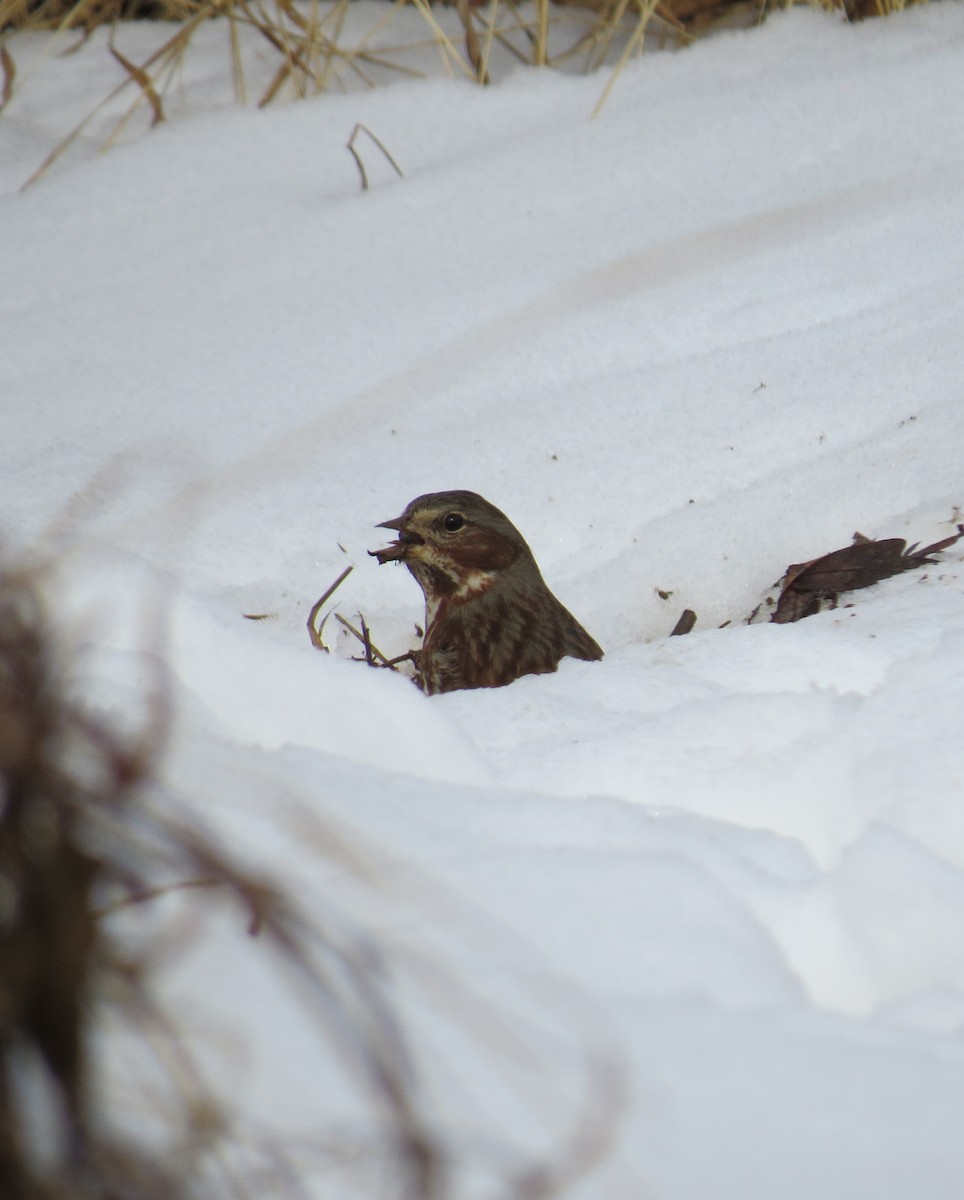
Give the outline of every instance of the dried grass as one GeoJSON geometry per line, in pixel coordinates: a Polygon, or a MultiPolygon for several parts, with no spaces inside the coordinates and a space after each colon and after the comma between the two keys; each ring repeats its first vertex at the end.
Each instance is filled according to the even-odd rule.
{"type": "MultiPolygon", "coordinates": [[[[328,654],[329,650],[323,639],[324,627],[330,616],[334,615],[341,626],[361,644],[363,654],[355,661],[364,661],[369,667],[396,670],[403,663],[413,664],[417,674],[418,666],[418,654],[414,651],[409,651],[390,659],[372,643],[370,629],[363,615],[358,615],[359,628],[340,613],[330,610],[318,619],[322,610],[353,569],[350,565],[337,578],[311,607],[307,621],[307,626],[310,642],[316,648],[328,654]]],[[[416,631],[421,637],[421,629],[416,631]]]]}
{"type": "MultiPolygon", "coordinates": [[[[168,688],[159,676],[146,699],[146,717],[139,733],[123,735],[70,697],[69,671],[42,596],[48,569],[24,566],[0,555],[0,1195],[5,1200],[182,1200],[308,1196],[305,1163],[321,1191],[338,1175],[340,1194],[446,1200],[458,1194],[459,1152],[439,1134],[420,1088],[422,1049],[406,1028],[393,987],[393,961],[361,918],[351,919],[351,898],[359,890],[386,896],[391,889],[379,864],[315,817],[302,830],[301,842],[317,850],[336,890],[329,905],[306,907],[291,886],[245,867],[183,812],[157,774],[172,717],[168,688]],[[235,1115],[194,1055],[191,1041],[157,984],[159,970],[206,913],[227,911],[238,930],[240,955],[252,936],[299,1006],[315,1020],[319,1042],[364,1099],[371,1120],[348,1139],[334,1131],[296,1149],[237,1133],[235,1115]],[[101,1077],[104,1024],[140,1047],[151,1064],[150,1084],[130,1079],[132,1093],[155,1096],[150,1135],[143,1139],[113,1108],[101,1077]],[[115,920],[151,910],[151,937],[133,940],[115,920]]],[[[498,1194],[523,1200],[560,1195],[604,1154],[612,1136],[620,1100],[618,1082],[604,1055],[590,1054],[586,1107],[552,1156],[501,1166],[494,1171],[498,1194]]],[[[472,1045],[499,1072],[500,1050],[511,1045],[513,1062],[527,1056],[510,1024],[429,957],[420,966],[472,1045]]],[[[331,1089],[331,1080],[319,1079],[320,1095],[331,1089]]]]}
{"type": "MultiPolygon", "coordinates": [[[[620,8],[595,11],[537,0],[525,13],[511,0],[492,0],[481,7],[468,0],[456,0],[462,35],[429,0],[393,0],[362,35],[346,32],[349,1],[241,0],[0,0],[0,67],[3,76],[0,109],[14,92],[17,67],[9,40],[16,31],[79,31],[83,43],[100,26],[115,30],[120,21],[147,17],[172,24],[171,33],[155,51],[138,63],[120,52],[112,35],[109,50],[127,77],[66,135],[26,184],[32,183],[49,168],[104,109],[125,94],[132,96],[130,111],[118,121],[107,142],[114,141],[135,108],[148,104],[153,125],[165,119],[165,95],[181,73],[197,30],[215,20],[222,24],[229,44],[233,92],[244,103],[252,93],[242,57],[242,38],[253,34],[277,61],[277,67],[253,99],[261,107],[283,96],[301,98],[344,87],[348,78],[369,87],[392,75],[421,76],[425,49],[435,49],[440,72],[487,83],[495,45],[524,64],[591,68],[620,33],[632,38],[631,51],[641,45],[641,29],[655,14],[651,4],[628,15],[620,8]],[[393,22],[404,7],[411,5],[425,23],[426,37],[420,44],[392,34],[393,22]]],[[[664,31],[673,32],[673,20],[659,19],[664,31]]]]}
{"type": "MultiPolygon", "coordinates": [[[[609,62],[613,69],[594,112],[600,111],[627,61],[640,53],[651,29],[663,39],[684,42],[717,25],[749,25],[761,21],[769,10],[786,7],[795,0],[533,0],[524,12],[514,0],[452,0],[463,31],[459,40],[446,32],[431,0],[386,0],[384,12],[361,37],[349,37],[346,28],[349,0],[65,0],[0,0],[0,113],[14,91],[17,69],[7,38],[16,31],[81,31],[82,42],[103,25],[114,29],[120,22],[145,18],[174,24],[172,34],[140,64],[121,54],[111,37],[109,49],[128,77],[57,145],[24,187],[42,175],[88,126],[92,117],[124,91],[133,94],[132,109],[145,102],[151,109],[153,125],[165,119],[164,94],[181,71],[197,29],[215,20],[223,22],[229,44],[233,91],[239,102],[247,102],[250,90],[243,63],[241,40],[246,31],[253,32],[278,60],[275,71],[256,99],[260,107],[284,94],[301,98],[344,86],[346,75],[370,87],[387,75],[422,75],[408,57],[414,50],[435,47],[441,72],[489,84],[492,52],[496,45],[524,64],[590,71],[609,62]],[[393,18],[410,4],[425,22],[426,39],[420,44],[390,38],[393,18]]],[[[923,0],[796,0],[841,12],[850,20],[888,14],[923,0]]],[[[119,120],[107,143],[114,141],[131,113],[119,120]]]]}

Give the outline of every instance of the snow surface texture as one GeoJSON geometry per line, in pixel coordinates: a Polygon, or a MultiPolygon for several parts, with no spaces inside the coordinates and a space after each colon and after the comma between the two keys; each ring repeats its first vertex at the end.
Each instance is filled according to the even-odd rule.
{"type": "MultiPolygon", "coordinates": [[[[579,1190],[594,1197],[959,1198],[964,1177],[964,567],[957,547],[936,568],[887,581],[844,607],[789,627],[739,625],[785,567],[847,544],[853,532],[931,541],[950,533],[964,503],[964,231],[964,8],[938,4],[853,28],[807,10],[628,66],[600,117],[589,121],[601,81],[521,70],[492,88],[425,80],[283,108],[194,112],[100,158],[84,147],[23,195],[13,192],[49,149],[53,116],[17,97],[0,124],[4,277],[0,406],[4,527],[21,547],[62,527],[78,545],[63,571],[59,618],[87,643],[85,687],[125,720],[159,606],[179,719],[166,773],[253,861],[325,886],[287,817],[300,807],[332,819],[373,847],[399,891],[370,917],[388,946],[446,937],[464,988],[484,993],[522,1037],[548,1045],[538,1068],[551,1143],[578,1104],[580,1039],[606,1041],[626,1072],[627,1105],[610,1156],[579,1190]],[[379,569],[364,553],[384,536],[371,528],[421,492],[473,488],[506,510],[531,543],[549,584],[608,651],[602,664],[575,662],[500,690],[423,698],[405,679],[351,663],[348,637],[327,657],[308,646],[306,610],[348,562],[357,567],[335,597],[347,617],[363,611],[384,651],[408,647],[422,600],[407,571],[379,569]],[[402,181],[366,150],[373,186],[365,194],[344,143],[356,121],[372,127],[404,169],[402,181]],[[450,898],[418,916],[400,898],[415,877],[450,898]],[[700,615],[692,636],[666,638],[683,606],[700,615]]],[[[288,1132],[345,1112],[297,1018],[274,1020],[284,1000],[249,976],[250,943],[229,928],[177,978],[184,1009],[209,1031],[213,1066],[250,1119],[288,1132]]],[[[446,1125],[466,1138],[536,1137],[470,1050],[422,1015],[423,1036],[443,1046],[432,1080],[446,1125]]]]}

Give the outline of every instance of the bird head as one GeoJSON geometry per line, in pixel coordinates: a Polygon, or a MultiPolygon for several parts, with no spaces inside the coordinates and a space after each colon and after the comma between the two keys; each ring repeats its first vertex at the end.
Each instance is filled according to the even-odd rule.
{"type": "Polygon", "coordinates": [[[519,561],[532,561],[531,553],[523,537],[505,515],[478,494],[466,491],[448,491],[419,496],[408,505],[400,517],[380,523],[379,527],[396,531],[399,537],[384,549],[369,552],[381,563],[404,562],[419,583],[427,597],[469,597],[487,589],[519,561]]]}

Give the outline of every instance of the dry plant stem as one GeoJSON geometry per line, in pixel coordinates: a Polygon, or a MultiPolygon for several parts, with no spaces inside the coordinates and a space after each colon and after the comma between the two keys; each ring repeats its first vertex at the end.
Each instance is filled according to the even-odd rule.
{"type": "Polygon", "coordinates": [[[385,14],[371,26],[353,50],[348,50],[336,44],[346,18],[351,0],[340,0],[336,12],[335,31],[330,43],[330,50],[323,70],[317,75],[316,84],[318,92],[327,91],[333,83],[341,83],[340,75],[334,69],[335,62],[345,65],[372,87],[371,82],[360,69],[356,60],[395,71],[411,77],[423,78],[423,73],[400,64],[393,63],[386,55],[411,49],[411,46],[401,45],[376,54],[366,49],[369,44],[381,31],[389,26],[396,12],[406,4],[407,0],[398,0],[386,9],[385,14]]]}
{"type": "Polygon", "coordinates": [[[283,61],[279,66],[275,74],[264,92],[258,102],[258,107],[263,108],[272,101],[289,77],[291,72],[289,61],[283,61]]]}
{"type": "MultiPolygon", "coordinates": [[[[548,52],[548,35],[550,27],[573,23],[573,10],[569,9],[566,0],[546,0],[546,4],[534,3],[532,14],[528,16],[520,10],[521,0],[496,0],[503,5],[512,19],[504,25],[494,29],[493,34],[496,40],[528,66],[540,65],[553,66],[555,59],[548,52]],[[508,34],[519,33],[524,40],[525,48],[521,49],[510,41],[508,34]],[[539,54],[544,54],[544,62],[538,62],[539,54]]],[[[584,21],[592,18],[581,9],[577,13],[584,21]]]]}
{"type": "Polygon", "coordinates": [[[480,74],[479,78],[484,83],[488,83],[490,79],[489,74],[489,62],[494,39],[496,32],[496,25],[499,9],[499,0],[491,0],[488,14],[485,20],[485,35],[479,65],[480,74]]]}
{"type": "MultiPolygon", "coordinates": [[[[247,96],[241,38],[243,26],[258,33],[280,60],[257,103],[264,106],[290,87],[300,98],[344,84],[345,71],[369,87],[377,84],[377,74],[366,67],[418,77],[425,74],[398,59],[426,45],[436,47],[447,75],[457,70],[480,83],[489,82],[491,50],[496,42],[523,63],[556,66],[587,53],[587,69],[604,61],[629,11],[638,9],[640,17],[597,109],[598,113],[627,58],[641,46],[647,21],[657,12],[681,34],[684,27],[666,5],[670,0],[604,0],[600,9],[565,6],[560,17],[550,9],[551,0],[535,0],[534,14],[521,15],[513,0],[490,0],[485,14],[472,8],[472,0],[455,0],[465,38],[465,52],[446,34],[429,0],[394,0],[354,47],[341,45],[350,0],[336,0],[325,11],[313,0],[303,9],[291,0],[274,0],[273,6],[254,0],[156,0],[150,14],[180,22],[172,36],[140,64],[132,61],[110,40],[109,51],[126,72],[126,78],[55,146],[22,188],[27,188],[48,170],[87,128],[94,117],[132,83],[137,89],[137,100],[115,124],[103,147],[108,149],[143,101],[150,105],[153,126],[165,118],[163,98],[178,74],[197,28],[214,18],[226,17],[235,96],[243,103],[247,96]],[[413,6],[431,35],[423,42],[393,45],[379,52],[370,48],[403,5],[413,6]],[[549,35],[552,24],[578,21],[586,31],[554,57],[549,54],[549,35]],[[511,18],[500,26],[503,10],[511,18]]],[[[140,0],[76,0],[42,0],[30,10],[29,0],[0,0],[0,28],[78,30],[83,45],[95,29],[122,16],[140,0]]],[[[17,67],[0,37],[0,111],[13,93],[17,67]]],[[[356,148],[351,148],[366,188],[367,174],[356,148]]]]}
{"type": "MultiPolygon", "coordinates": [[[[509,11],[514,22],[509,28],[508,33],[515,32],[521,33],[531,47],[533,40],[533,36],[528,24],[523,17],[515,0],[503,0],[504,5],[509,11]]],[[[531,63],[531,56],[524,54],[509,41],[507,33],[497,33],[496,35],[504,47],[514,53],[520,60],[528,65],[531,63]]]]}
{"type": "MultiPolygon", "coordinates": [[[[503,0],[514,19],[515,25],[510,28],[509,32],[517,31],[523,35],[530,46],[534,45],[534,37],[530,28],[520,12],[515,0],[503,0]]],[[[532,61],[531,54],[524,54],[511,42],[505,32],[498,30],[494,32],[494,36],[504,48],[515,56],[518,60],[526,65],[530,65],[532,61]]]]}
{"type": "Polygon", "coordinates": [[[537,15],[537,29],[535,43],[535,66],[545,66],[548,60],[549,0],[535,0],[537,15]]]}
{"type": "Polygon", "coordinates": [[[221,885],[222,881],[216,877],[186,880],[142,890],[94,910],[92,914],[95,920],[99,920],[120,910],[153,900],[172,893],[190,889],[216,887],[221,885]]]}
{"type": "Polygon", "coordinates": [[[625,1088],[620,1070],[607,1057],[597,1056],[589,1065],[587,1093],[584,1112],[576,1122],[572,1133],[553,1161],[530,1168],[515,1179],[514,1200],[544,1200],[563,1195],[590,1172],[609,1152],[619,1127],[619,1117],[626,1104],[625,1088]]]}
{"type": "Polygon", "coordinates": [[[605,11],[605,19],[599,26],[600,36],[597,42],[595,58],[590,62],[590,69],[595,69],[601,66],[608,56],[617,33],[621,30],[625,16],[634,0],[607,0],[605,11]]]}
{"type": "Polygon", "coordinates": [[[304,98],[305,92],[304,82],[310,71],[310,65],[304,54],[305,47],[304,43],[300,44],[279,14],[273,18],[265,12],[263,5],[258,4],[260,19],[255,22],[258,29],[266,38],[282,55],[285,60],[283,64],[284,74],[292,80],[299,98],[304,98]]]}
{"type": "Polygon", "coordinates": [[[0,94],[0,112],[4,108],[11,98],[16,75],[16,65],[5,44],[0,41],[0,67],[3,73],[3,85],[0,94]]]}
{"type": "Polygon", "coordinates": [[[446,35],[435,18],[428,0],[411,0],[414,6],[432,30],[435,37],[446,73],[451,76],[451,64],[455,63],[467,78],[474,79],[474,73],[469,63],[462,57],[457,48],[446,35]]]}
{"type": "MultiPolygon", "coordinates": [[[[344,943],[327,932],[317,913],[309,922],[292,897],[261,883],[226,861],[220,851],[191,830],[182,830],[159,817],[159,826],[179,848],[185,866],[218,877],[229,891],[252,914],[252,928],[278,952],[277,962],[306,1002],[306,1011],[320,1023],[334,1052],[361,1077],[373,1103],[379,1106],[387,1144],[397,1153],[396,1164],[413,1200],[438,1195],[442,1158],[420,1108],[411,1047],[397,1020],[385,990],[384,971],[373,968],[373,955],[377,949],[362,932],[344,943]]],[[[177,1057],[170,1067],[189,1080],[195,1065],[175,1033],[174,1041],[166,1049],[177,1057]]],[[[203,1084],[196,1089],[203,1097],[203,1084]]]]}
{"type": "Polygon", "coordinates": [[[308,632],[312,645],[321,650],[327,652],[327,648],[324,644],[321,637],[324,621],[317,629],[315,623],[320,610],[353,570],[353,564],[345,569],[311,608],[307,623],[308,632]]]}
{"type": "Polygon", "coordinates": [[[591,115],[595,118],[602,109],[623,69],[634,52],[641,50],[646,30],[655,8],[655,0],[637,0],[640,14],[637,24],[606,84],[602,94],[591,115]]]}
{"type": "Polygon", "coordinates": [[[406,654],[395,659],[389,659],[371,643],[368,629],[362,617],[361,621],[363,633],[353,626],[342,614],[336,613],[336,618],[363,646],[365,650],[365,660],[369,666],[380,666],[394,670],[398,669],[395,664],[410,657],[406,654]]]}
{"type": "Polygon", "coordinates": [[[466,50],[467,56],[475,71],[478,82],[486,84],[490,82],[483,65],[483,58],[477,34],[473,24],[469,0],[458,0],[457,10],[465,32],[466,50]]]}
{"type": "Polygon", "coordinates": [[[364,642],[366,662],[369,666],[374,666],[374,649],[371,642],[370,631],[363,616],[359,615],[359,619],[364,642]]]}
{"type": "Polygon", "coordinates": [[[368,190],[369,186],[368,176],[365,170],[363,161],[355,147],[355,141],[360,132],[364,132],[379,149],[400,178],[404,178],[403,173],[395,160],[379,138],[365,125],[357,123],[354,127],[346,145],[355,160],[360,173],[362,190],[368,190]]]}
{"type": "Polygon", "coordinates": [[[21,186],[19,190],[24,191],[42,177],[46,172],[74,142],[94,117],[128,85],[129,80],[125,80],[114,89],[64,138],[51,150],[38,167],[21,186]]]}
{"type": "Polygon", "coordinates": [[[333,23],[334,27],[331,35],[325,44],[321,68],[316,76],[316,89],[320,93],[328,89],[328,84],[336,54],[340,52],[338,46],[338,40],[340,36],[349,11],[348,7],[350,0],[339,0],[329,16],[333,16],[333,23]]]}
{"type": "Polygon", "coordinates": [[[243,5],[242,10],[246,15],[252,28],[256,29],[284,59],[278,72],[286,74],[291,73],[297,78],[302,78],[310,71],[300,54],[290,46],[287,36],[287,31],[282,25],[272,25],[268,19],[256,16],[247,5],[243,5]]]}
{"type": "Polygon", "coordinates": [[[233,4],[229,3],[227,9],[232,65],[232,76],[236,102],[247,104],[247,91],[245,82],[239,30],[239,24],[234,13],[233,4]]]}
{"type": "MultiPolygon", "coordinates": [[[[671,33],[679,43],[686,45],[690,44],[696,40],[696,35],[685,27],[679,19],[668,9],[662,4],[657,4],[654,9],[654,16],[659,22],[669,28],[662,31],[664,34],[671,33]]],[[[762,6],[756,23],[761,23],[763,17],[763,11],[762,6]]]]}
{"type": "Polygon", "coordinates": [[[18,571],[0,562],[0,787],[6,800],[0,812],[0,870],[10,890],[10,914],[0,940],[0,971],[5,1001],[0,1007],[0,1175],[4,1200],[31,1200],[42,1195],[80,1195],[68,1185],[81,1160],[89,1158],[90,1198],[108,1195],[97,1175],[97,1160],[109,1152],[89,1106],[88,1016],[93,981],[123,969],[97,925],[92,902],[97,886],[131,876],[128,844],[118,854],[118,826],[149,768],[168,725],[165,698],[147,691],[148,716],[142,737],[131,745],[64,699],[64,682],[52,664],[51,642],[38,590],[39,572],[18,571]],[[33,1046],[48,1075],[49,1096],[63,1102],[49,1113],[49,1120],[61,1123],[66,1155],[46,1168],[48,1191],[42,1189],[30,1151],[15,1136],[21,1126],[20,1099],[2,1086],[12,1070],[11,1049],[33,1046]]]}
{"type": "Polygon", "coordinates": [[[128,73],[131,78],[140,88],[150,105],[153,113],[151,125],[156,125],[165,119],[162,102],[149,75],[142,68],[138,67],[129,60],[118,50],[114,44],[112,36],[108,46],[110,52],[115,59],[128,73]]]}
{"type": "MultiPolygon", "coordinates": [[[[353,1081],[363,1102],[362,1142],[384,1186],[351,1188],[352,1194],[410,1200],[452,1200],[460,1158],[436,1133],[423,1095],[422,1066],[428,1061],[408,1031],[397,993],[399,954],[387,953],[362,922],[338,906],[340,880],[395,896],[377,862],[338,847],[339,835],[321,825],[332,887],[305,902],[297,886],[261,876],[229,856],[221,839],[202,830],[195,803],[180,817],[177,800],[153,773],[171,718],[166,692],[147,692],[148,717],[140,737],[126,740],[98,717],[72,707],[64,677],[51,666],[52,643],[34,574],[10,572],[0,563],[0,863],[9,902],[0,940],[0,1196],[4,1200],[199,1200],[294,1200],[309,1193],[285,1156],[285,1144],[261,1146],[256,1130],[234,1128],[237,1119],[179,1005],[165,1002],[158,946],[175,935],[161,905],[146,938],[120,932],[108,914],[176,890],[185,892],[179,915],[202,927],[214,888],[220,914],[222,901],[272,953],[266,968],[317,1027],[333,1066],[353,1081]],[[9,1086],[25,1046],[35,1053],[52,1097],[50,1123],[63,1123],[65,1153],[39,1169],[21,1132],[23,1091],[9,1086]],[[120,1094],[110,1079],[95,1098],[88,1084],[103,1061],[103,1017],[151,1057],[145,1077],[123,1066],[120,1094]],[[122,1142],[111,1116],[136,1091],[139,1108],[121,1116],[122,1142]],[[143,1112],[149,1135],[140,1141],[135,1126],[143,1112]],[[129,898],[111,904],[121,888],[129,898]]],[[[541,1200],[582,1173],[616,1123],[605,1074],[588,1077],[592,1094],[554,1157],[515,1174],[503,1170],[500,1192],[517,1200],[541,1200]]],[[[486,1047],[465,1015],[474,1004],[485,1021],[494,1018],[485,1001],[470,990],[451,1018],[477,1051],[486,1047]]],[[[372,663],[377,655],[364,622],[362,636],[372,663]]],[[[347,569],[321,600],[325,602],[348,574],[347,569]]]]}
{"type": "MultiPolygon", "coordinates": [[[[72,131],[54,147],[39,166],[19,189],[23,192],[39,179],[73,143],[97,114],[123,91],[131,82],[129,77],[118,85],[76,125],[72,131]]],[[[175,34],[145,60],[140,69],[145,71],[156,62],[162,63],[173,58],[175,62],[184,51],[191,37],[199,25],[208,18],[202,13],[191,18],[182,25],[175,34]]],[[[116,129],[111,138],[116,136],[116,129]]]]}

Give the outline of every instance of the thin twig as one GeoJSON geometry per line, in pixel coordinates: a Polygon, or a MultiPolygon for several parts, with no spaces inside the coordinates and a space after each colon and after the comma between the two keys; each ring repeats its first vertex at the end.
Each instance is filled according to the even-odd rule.
{"type": "Polygon", "coordinates": [[[351,565],[344,570],[334,582],[311,608],[307,622],[307,627],[312,645],[327,653],[328,649],[324,644],[321,636],[324,625],[324,619],[319,627],[315,629],[315,623],[319,611],[330,598],[351,572],[355,568],[351,565]]]}
{"type": "Polygon", "coordinates": [[[0,66],[3,72],[3,86],[0,95],[0,110],[8,103],[13,93],[13,88],[16,75],[16,65],[13,58],[5,44],[0,43],[0,66]]]}
{"type": "Polygon", "coordinates": [[[131,78],[138,86],[150,105],[153,114],[151,123],[152,127],[164,121],[165,117],[162,102],[149,75],[143,68],[136,65],[124,56],[113,43],[113,34],[108,44],[108,49],[117,62],[125,69],[131,78]]]}
{"type": "Polygon", "coordinates": [[[483,79],[481,72],[481,52],[479,46],[477,34],[473,26],[469,6],[469,0],[458,0],[457,10],[465,32],[465,44],[467,56],[476,74],[478,82],[489,82],[483,79]]]}
{"type": "MultiPolygon", "coordinates": [[[[613,88],[628,60],[637,49],[641,50],[647,27],[655,8],[656,0],[637,0],[640,15],[634,30],[609,78],[607,83],[591,115],[594,119],[603,108],[613,88]]],[[[621,16],[623,10],[622,4],[619,11],[621,16]]]]}
{"type": "Polygon", "coordinates": [[[371,666],[382,666],[389,669],[396,670],[395,664],[399,659],[391,660],[372,644],[370,638],[367,627],[362,617],[361,622],[364,633],[360,631],[340,613],[335,613],[336,619],[361,642],[366,652],[365,661],[371,666]],[[374,662],[376,658],[380,662],[374,662]]]}
{"type": "Polygon", "coordinates": [[[190,880],[185,880],[140,891],[92,911],[93,919],[100,919],[122,909],[158,898],[172,892],[190,889],[219,886],[225,881],[215,878],[201,878],[190,880]]]}
{"type": "Polygon", "coordinates": [[[380,150],[400,178],[404,178],[403,172],[391,154],[380,140],[368,127],[361,123],[357,123],[354,127],[346,145],[356,162],[361,176],[362,190],[368,190],[369,184],[368,177],[362,160],[354,144],[359,132],[365,132],[380,150]]]}

